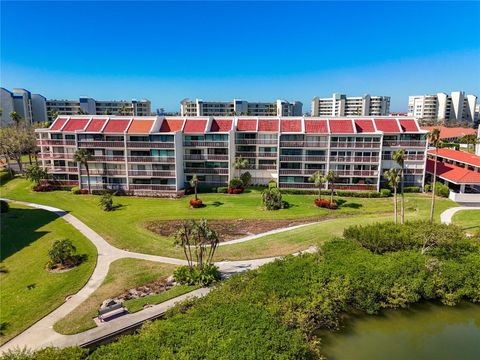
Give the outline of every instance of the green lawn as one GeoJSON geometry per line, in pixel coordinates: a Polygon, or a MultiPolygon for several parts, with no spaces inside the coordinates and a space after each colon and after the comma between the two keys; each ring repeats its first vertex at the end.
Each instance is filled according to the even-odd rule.
{"type": "Polygon", "coordinates": [[[451,221],[456,225],[462,227],[465,231],[469,233],[473,233],[480,232],[480,210],[468,210],[462,211],[456,213],[451,221]]]}
{"type": "MultiPolygon", "coordinates": [[[[54,326],[55,331],[64,334],[72,334],[81,332],[89,329],[95,327],[94,317],[97,316],[97,312],[102,302],[107,299],[120,295],[129,289],[157,280],[162,277],[167,277],[174,273],[175,266],[173,265],[142,260],[126,258],[115,261],[111,265],[108,274],[101,286],[86,300],[63,319],[57,322],[54,326]]],[[[160,300],[164,301],[181,294],[167,291],[160,300]]],[[[141,305],[133,303],[134,309],[141,305]]]]}
{"type": "MultiPolygon", "coordinates": [[[[36,193],[31,190],[31,183],[17,177],[0,188],[1,195],[8,198],[39,203],[58,207],[70,212],[95,230],[114,246],[132,251],[183,258],[182,250],[173,247],[172,240],[154,234],[144,228],[144,222],[152,220],[184,219],[191,218],[224,219],[297,219],[321,220],[331,217],[362,216],[376,214],[381,217],[392,212],[392,198],[375,199],[353,198],[344,198],[345,203],[336,211],[318,208],[313,205],[314,195],[285,195],[284,199],[290,203],[290,208],[277,211],[266,211],[261,208],[261,194],[255,190],[240,195],[218,194],[199,194],[207,207],[200,209],[189,209],[188,198],[174,199],[141,198],[135,197],[114,197],[114,202],[123,206],[112,212],[104,212],[98,207],[99,196],[74,195],[69,192],[59,191],[47,193],[36,193]]],[[[406,213],[409,218],[428,217],[430,198],[421,194],[407,194],[406,199],[406,213]]],[[[258,257],[256,252],[241,254],[247,244],[232,245],[231,252],[237,254],[231,259],[240,257],[247,258],[258,257]]],[[[456,205],[451,200],[438,198],[436,209],[437,217],[446,208],[456,205]]],[[[261,250],[258,254],[263,254],[266,250],[261,250]]],[[[255,239],[252,243],[260,241],[255,239]]],[[[253,251],[256,245],[252,245],[253,251]]],[[[225,258],[229,258],[225,252],[225,258]]]]}
{"type": "Polygon", "coordinates": [[[76,293],[86,283],[92,272],[96,262],[96,248],[69,224],[50,212],[42,210],[11,204],[9,213],[1,214],[1,265],[2,271],[0,275],[1,287],[0,301],[1,305],[0,320],[3,329],[0,338],[0,343],[4,343],[62,304],[67,295],[76,293]],[[48,251],[54,240],[69,238],[77,248],[77,254],[87,254],[87,260],[79,266],[69,271],[62,273],[51,273],[46,271],[45,267],[48,260],[48,251]]]}

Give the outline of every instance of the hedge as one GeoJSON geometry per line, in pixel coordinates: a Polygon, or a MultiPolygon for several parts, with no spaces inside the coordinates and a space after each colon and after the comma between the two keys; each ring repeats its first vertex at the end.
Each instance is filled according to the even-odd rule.
{"type": "MultiPolygon", "coordinates": [[[[345,191],[339,190],[334,192],[337,196],[344,197],[369,198],[378,198],[387,197],[391,196],[391,193],[384,192],[364,191],[345,191]]],[[[291,189],[287,189],[281,188],[282,194],[297,195],[318,195],[318,190],[311,190],[291,189]]],[[[332,191],[328,190],[321,190],[322,195],[330,195],[332,191]]]]}

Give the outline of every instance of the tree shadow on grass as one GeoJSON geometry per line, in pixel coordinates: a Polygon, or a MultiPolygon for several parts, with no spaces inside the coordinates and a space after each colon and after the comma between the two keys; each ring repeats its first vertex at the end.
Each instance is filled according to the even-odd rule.
{"type": "Polygon", "coordinates": [[[59,217],[53,213],[45,210],[35,209],[15,208],[11,207],[8,212],[1,215],[1,234],[2,240],[0,243],[0,262],[4,260],[37,240],[49,232],[44,231],[36,230],[55,220],[59,217]]]}
{"type": "Polygon", "coordinates": [[[359,203],[354,203],[346,202],[348,201],[341,199],[337,199],[336,202],[339,208],[340,207],[347,208],[358,209],[362,207],[363,207],[363,205],[359,203]]]}
{"type": "Polygon", "coordinates": [[[115,211],[122,210],[127,206],[129,205],[118,204],[114,204],[112,207],[112,211],[115,211]]]}
{"type": "Polygon", "coordinates": [[[215,207],[218,207],[224,205],[224,203],[219,201],[215,201],[210,204],[211,205],[215,207]]]}

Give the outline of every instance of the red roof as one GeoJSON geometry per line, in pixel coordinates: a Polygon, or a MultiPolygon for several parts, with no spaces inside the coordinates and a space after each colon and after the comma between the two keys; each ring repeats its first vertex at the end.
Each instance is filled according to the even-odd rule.
{"type": "Polygon", "coordinates": [[[87,132],[100,132],[104,125],[107,119],[95,118],[93,118],[91,122],[90,122],[85,130],[87,132]]]}
{"type": "Polygon", "coordinates": [[[353,128],[352,120],[344,119],[346,120],[340,119],[329,119],[330,132],[333,134],[351,134],[355,133],[354,129],[353,128]]]}
{"type": "Polygon", "coordinates": [[[419,130],[417,126],[416,121],[412,119],[399,119],[399,122],[403,132],[419,132],[419,130]]]}
{"type": "Polygon", "coordinates": [[[144,120],[134,119],[131,124],[127,132],[130,133],[145,134],[149,134],[154,122],[154,120],[144,120]]]}
{"type": "Polygon", "coordinates": [[[51,130],[59,131],[60,130],[67,120],[67,118],[64,118],[58,117],[51,126],[50,129],[51,130]]]}
{"type": "MultiPolygon", "coordinates": [[[[451,182],[458,184],[480,184],[480,172],[476,172],[468,169],[450,164],[437,161],[437,176],[451,182]]],[[[433,174],[434,170],[434,160],[429,158],[426,165],[426,171],[433,174]]]]}
{"type": "Polygon", "coordinates": [[[281,122],[281,131],[284,132],[302,132],[302,124],[300,119],[290,120],[282,119],[281,122]]]}
{"type": "Polygon", "coordinates": [[[368,119],[356,119],[358,120],[354,120],[357,133],[361,133],[365,132],[369,133],[373,133],[375,132],[375,128],[372,120],[368,119]]]}
{"type": "Polygon", "coordinates": [[[258,131],[273,132],[278,132],[279,130],[279,123],[278,119],[259,119],[258,127],[258,131]]]}
{"type": "Polygon", "coordinates": [[[450,128],[443,126],[426,126],[420,128],[427,131],[431,131],[435,128],[438,128],[440,131],[440,137],[441,139],[450,138],[460,138],[466,135],[475,134],[476,134],[476,130],[471,128],[462,128],[460,127],[450,128]]]}
{"type": "Polygon", "coordinates": [[[211,125],[210,132],[227,132],[231,130],[233,124],[233,120],[227,119],[214,119],[211,125]]]}
{"type": "Polygon", "coordinates": [[[207,120],[199,119],[187,119],[186,122],[184,129],[184,133],[203,133],[205,130],[207,122],[207,120]]]}
{"type": "Polygon", "coordinates": [[[237,123],[237,131],[256,131],[257,129],[257,120],[255,119],[239,119],[237,123]]]}
{"type": "Polygon", "coordinates": [[[83,130],[86,126],[90,119],[86,118],[70,118],[67,123],[62,130],[62,131],[69,132],[73,132],[77,130],[83,130]]]}
{"type": "Polygon", "coordinates": [[[327,121],[325,120],[305,120],[305,131],[306,133],[319,134],[327,134],[328,132],[328,128],[327,121]]]}
{"type": "MultiPolygon", "coordinates": [[[[480,168],[480,156],[460,151],[450,149],[446,148],[439,148],[437,152],[438,156],[444,158],[455,161],[475,166],[480,168]]],[[[435,154],[435,150],[429,150],[428,153],[433,155],[435,154]]]]}
{"type": "Polygon", "coordinates": [[[377,130],[382,131],[386,133],[399,133],[401,132],[399,128],[398,124],[395,118],[391,118],[393,119],[374,119],[377,130]]]}
{"type": "Polygon", "coordinates": [[[161,127],[159,131],[162,132],[172,132],[181,131],[183,126],[184,120],[182,119],[164,119],[162,123],[161,127]]]}
{"type": "Polygon", "coordinates": [[[130,121],[129,119],[114,119],[110,118],[108,122],[103,131],[105,133],[122,133],[126,130],[128,125],[130,121]]]}

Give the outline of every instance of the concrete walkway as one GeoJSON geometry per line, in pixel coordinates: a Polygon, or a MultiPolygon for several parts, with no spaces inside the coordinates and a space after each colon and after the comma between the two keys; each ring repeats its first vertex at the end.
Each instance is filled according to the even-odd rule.
{"type": "MultiPolygon", "coordinates": [[[[151,318],[160,315],[177,302],[182,300],[189,296],[204,296],[211,289],[200,289],[139,312],[120,317],[99,328],[95,328],[76,335],[63,335],[53,331],[53,325],[72,311],[90,296],[103,283],[112,262],[122,258],[133,258],[177,265],[187,265],[187,261],[179,259],[126,251],[113,247],[98,234],[74,216],[61,209],[34,203],[2,199],[11,202],[34,208],[41,209],[55,213],[69,223],[94,244],[97,250],[97,262],[94,270],[86,285],[59,307],[5,344],[0,349],[0,354],[10,349],[27,346],[32,349],[37,349],[48,346],[61,346],[79,345],[107,335],[151,318]]],[[[255,268],[277,259],[277,257],[237,261],[227,261],[216,263],[222,273],[226,277],[255,268]]],[[[255,239],[263,236],[291,230],[312,224],[304,224],[291,227],[279,229],[227,242],[231,244],[238,243],[255,239]]],[[[306,252],[315,252],[316,248],[310,248],[306,252]]]]}
{"type": "Polygon", "coordinates": [[[458,207],[450,208],[441,213],[440,217],[441,221],[441,223],[447,224],[451,224],[452,223],[452,219],[455,214],[460,211],[476,210],[480,210],[480,206],[462,206],[458,207]]]}

